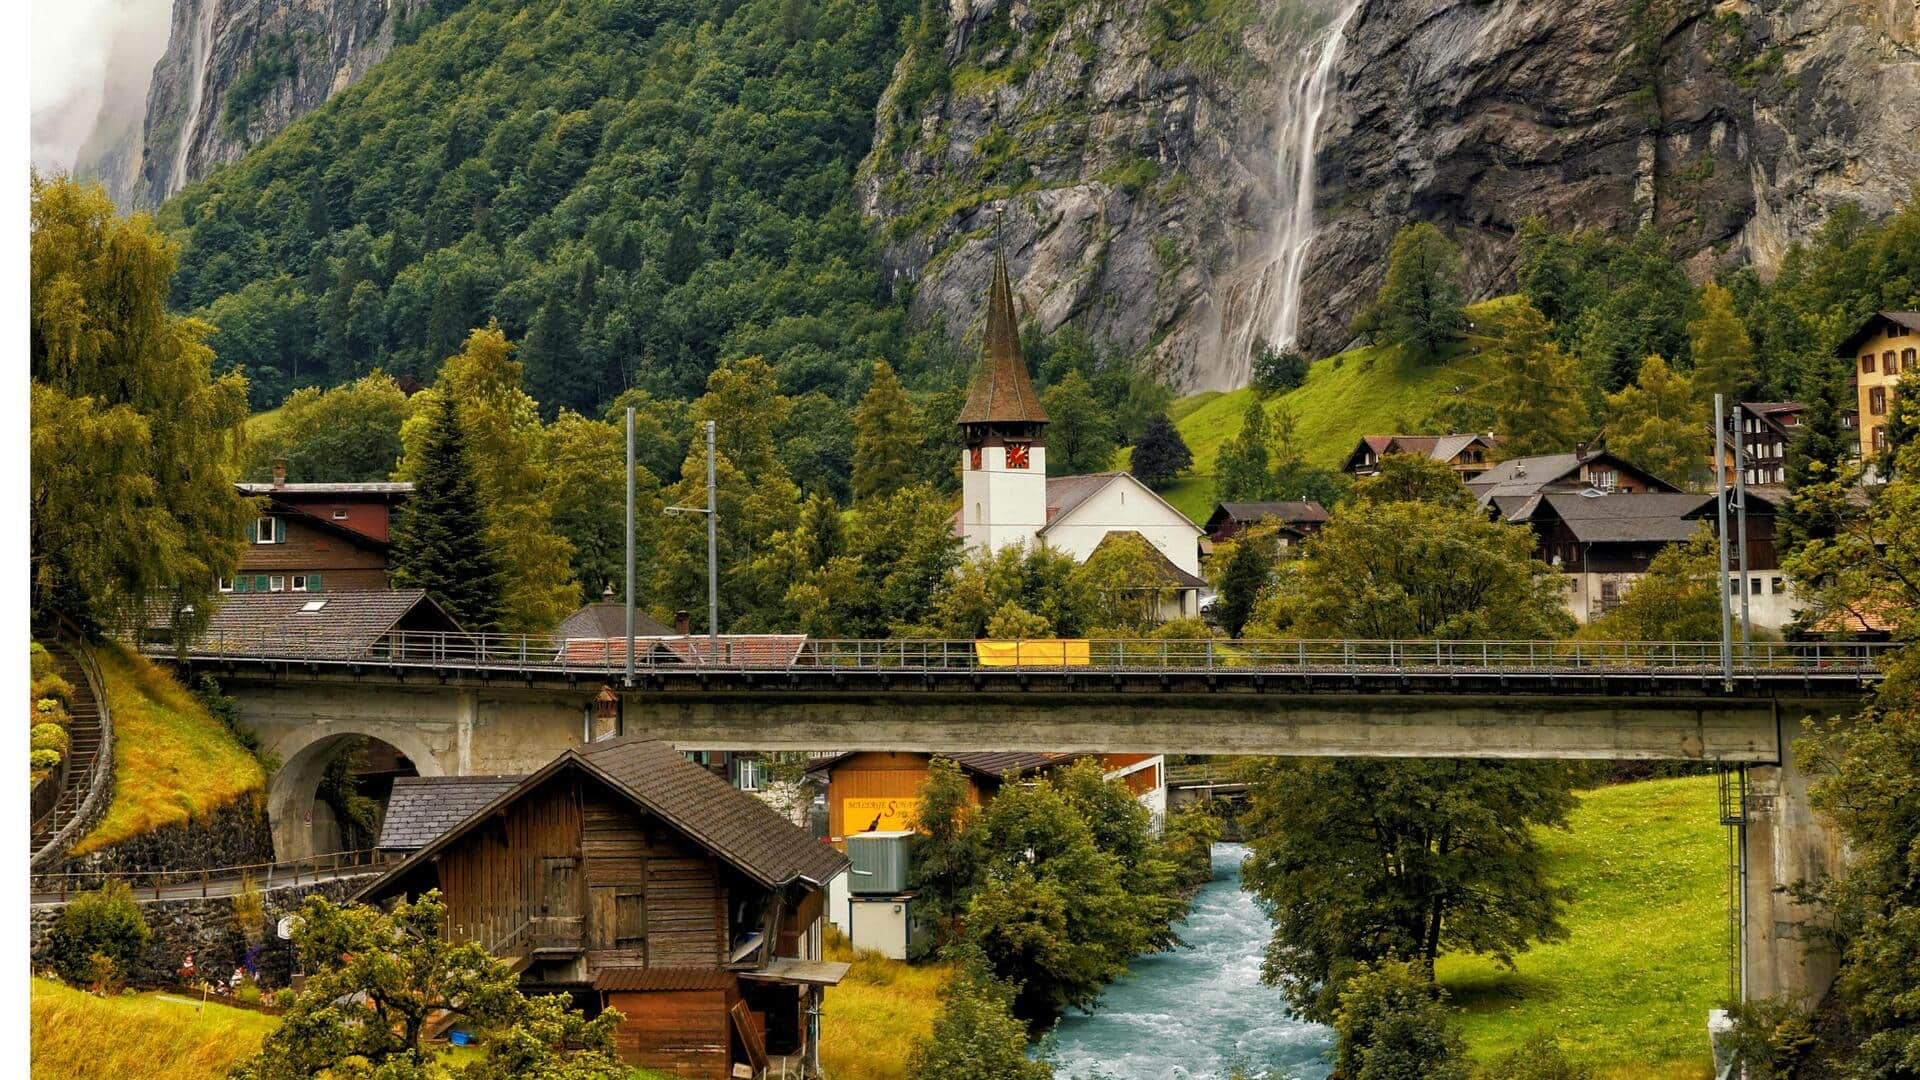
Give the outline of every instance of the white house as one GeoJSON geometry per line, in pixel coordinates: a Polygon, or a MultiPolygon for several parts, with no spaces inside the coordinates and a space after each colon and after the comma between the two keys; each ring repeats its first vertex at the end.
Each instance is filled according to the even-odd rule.
{"type": "Polygon", "coordinates": [[[963,497],[958,529],[969,547],[995,551],[1014,544],[1041,544],[1084,561],[1113,533],[1137,533],[1163,557],[1162,586],[1174,599],[1162,603],[1163,616],[1197,615],[1205,583],[1198,575],[1202,529],[1126,471],[1047,478],[1044,431],[1048,418],[1035,391],[1020,347],[1009,276],[1003,259],[995,258],[981,358],[957,421],[963,430],[963,497]]]}

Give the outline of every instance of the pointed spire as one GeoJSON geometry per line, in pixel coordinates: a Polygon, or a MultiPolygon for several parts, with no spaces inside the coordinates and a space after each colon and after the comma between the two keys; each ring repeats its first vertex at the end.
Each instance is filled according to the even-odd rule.
{"type": "Polygon", "coordinates": [[[982,357],[975,369],[965,404],[956,419],[960,423],[1045,423],[1049,422],[1035,391],[1019,343],[1018,325],[1005,259],[996,253],[982,344],[982,357]]]}

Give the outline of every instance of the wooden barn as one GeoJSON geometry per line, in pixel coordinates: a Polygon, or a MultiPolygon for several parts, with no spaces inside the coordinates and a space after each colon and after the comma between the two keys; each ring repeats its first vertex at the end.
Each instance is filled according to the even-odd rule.
{"type": "MultiPolygon", "coordinates": [[[[481,943],[519,968],[528,991],[571,994],[585,1009],[617,1008],[624,1018],[615,1039],[625,1061],[687,1077],[756,1076],[783,1058],[792,1067],[815,1056],[818,994],[845,974],[846,965],[821,961],[821,926],[825,885],[848,865],[844,855],[787,822],[755,796],[740,792],[664,743],[624,737],[567,751],[536,772],[503,788],[500,778],[472,777],[489,795],[463,801],[471,809],[450,824],[451,815],[391,813],[380,845],[413,853],[356,895],[373,902],[440,889],[446,904],[448,936],[481,943]]],[[[463,805],[456,780],[437,780],[433,800],[443,807],[463,805]]]]}

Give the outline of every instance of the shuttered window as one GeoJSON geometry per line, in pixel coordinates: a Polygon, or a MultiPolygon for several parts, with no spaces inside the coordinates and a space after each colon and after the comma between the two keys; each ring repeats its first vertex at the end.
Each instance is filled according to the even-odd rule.
{"type": "Polygon", "coordinates": [[[619,890],[615,895],[614,930],[614,947],[619,948],[638,948],[643,945],[645,936],[644,894],[637,890],[619,890]]]}

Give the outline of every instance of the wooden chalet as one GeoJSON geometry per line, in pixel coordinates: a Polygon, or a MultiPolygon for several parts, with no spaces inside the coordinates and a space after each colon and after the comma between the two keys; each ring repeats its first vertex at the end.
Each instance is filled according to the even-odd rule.
{"type": "Polygon", "coordinates": [[[790,824],[754,796],[737,791],[663,742],[624,737],[568,750],[538,771],[509,784],[496,777],[472,777],[474,792],[460,792],[457,779],[416,785],[423,812],[392,806],[380,846],[412,853],[355,896],[375,902],[440,889],[447,907],[448,936],[481,943],[516,967],[529,991],[569,994],[592,1014],[609,1007],[623,1013],[615,1041],[623,1061],[683,1076],[721,1078],[764,1074],[770,1065],[811,1059],[817,1043],[817,994],[843,976],[847,965],[821,961],[821,922],[827,882],[846,870],[846,856],[790,824]]]}
{"type": "Polygon", "coordinates": [[[1509,459],[1465,481],[1467,488],[1474,494],[1481,507],[1496,506],[1502,514],[1510,514],[1529,498],[1547,492],[1577,492],[1591,490],[1607,493],[1677,492],[1681,489],[1604,450],[1581,449],[1571,453],[1509,459]]]}
{"type": "Polygon", "coordinates": [[[1393,454],[1416,455],[1447,464],[1465,480],[1486,471],[1493,463],[1493,458],[1504,438],[1491,433],[1453,433],[1442,435],[1368,435],[1361,438],[1343,463],[1342,470],[1356,477],[1377,475],[1383,458],[1393,454]]]}
{"type": "Polygon", "coordinates": [[[393,512],[413,493],[411,483],[288,483],[284,462],[275,462],[272,483],[238,483],[235,488],[243,495],[260,499],[261,512],[247,526],[246,543],[236,574],[217,583],[223,593],[307,593],[390,589],[389,562],[393,512]]]}
{"type": "Polygon", "coordinates": [[[1327,520],[1327,511],[1319,502],[1309,500],[1247,501],[1218,502],[1204,526],[1207,540],[1214,544],[1229,540],[1247,529],[1263,523],[1272,524],[1280,532],[1282,548],[1300,541],[1317,531],[1327,520]]]}

